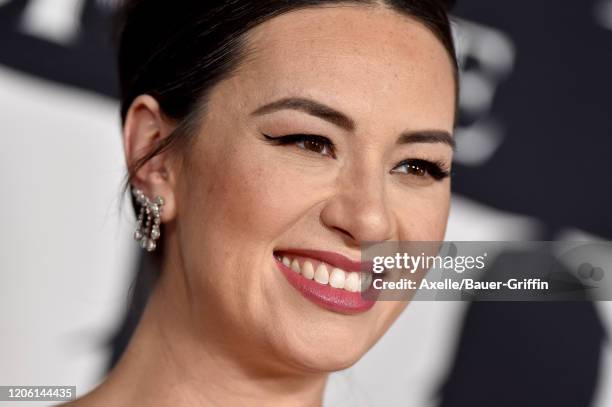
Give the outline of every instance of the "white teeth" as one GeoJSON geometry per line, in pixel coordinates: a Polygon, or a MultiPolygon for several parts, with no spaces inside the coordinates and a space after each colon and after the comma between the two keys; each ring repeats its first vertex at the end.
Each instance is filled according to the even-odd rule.
{"type": "Polygon", "coordinates": [[[333,268],[329,277],[329,285],[335,288],[344,288],[345,284],[346,276],[344,271],[338,268],[333,268]]]}
{"type": "Polygon", "coordinates": [[[358,273],[356,272],[350,272],[346,277],[344,288],[346,290],[352,292],[358,292],[360,287],[360,278],[358,273]]]}
{"type": "Polygon", "coordinates": [[[306,278],[311,280],[314,278],[315,272],[312,263],[309,261],[305,261],[303,266],[302,269],[302,275],[306,278]]]}
{"type": "Polygon", "coordinates": [[[274,255],[274,256],[286,266],[292,269],[296,273],[301,274],[305,279],[314,280],[318,283],[324,285],[329,284],[332,288],[341,289],[354,293],[367,290],[371,284],[372,277],[369,273],[353,272],[348,272],[336,267],[328,269],[328,266],[324,263],[320,263],[315,270],[312,262],[307,260],[302,263],[297,259],[293,259],[287,256],[274,255]]]}
{"type": "Polygon", "coordinates": [[[314,280],[318,282],[319,283],[324,285],[329,283],[329,274],[327,268],[322,262],[317,268],[314,275],[314,280]]]}

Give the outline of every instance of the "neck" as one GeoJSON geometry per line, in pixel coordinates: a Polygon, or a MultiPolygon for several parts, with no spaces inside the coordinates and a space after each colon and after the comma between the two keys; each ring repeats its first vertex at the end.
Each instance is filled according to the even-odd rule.
{"type": "Polygon", "coordinates": [[[213,329],[200,328],[191,306],[188,302],[189,296],[184,281],[166,276],[180,275],[165,270],[160,279],[127,350],[104,384],[90,395],[91,400],[103,394],[107,405],[138,405],[187,407],[192,406],[256,405],[269,406],[321,406],[327,374],[299,372],[280,368],[271,368],[270,361],[262,361],[257,358],[266,357],[266,353],[256,351],[245,354],[244,349],[234,350],[228,344],[231,338],[225,338],[213,329]]]}

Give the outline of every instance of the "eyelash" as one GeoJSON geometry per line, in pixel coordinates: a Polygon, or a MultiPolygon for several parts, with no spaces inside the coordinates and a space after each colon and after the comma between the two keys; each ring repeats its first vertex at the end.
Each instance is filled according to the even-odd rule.
{"type": "MultiPolygon", "coordinates": [[[[335,145],[327,138],[322,136],[310,134],[292,134],[284,136],[272,137],[262,133],[266,140],[275,145],[288,145],[302,143],[301,148],[308,151],[312,151],[313,153],[336,158],[335,151],[335,145]],[[309,142],[316,144],[328,149],[329,153],[325,154],[306,148],[304,144],[309,142]]],[[[444,169],[445,164],[441,162],[424,160],[425,159],[405,159],[392,169],[394,171],[404,165],[417,173],[412,173],[418,177],[423,177],[427,175],[431,176],[434,180],[439,181],[450,176],[450,172],[444,169]]],[[[406,176],[410,174],[405,172],[406,176]]]]}
{"type": "Polygon", "coordinates": [[[400,167],[406,166],[416,172],[414,175],[421,177],[422,176],[426,176],[422,173],[424,172],[431,176],[435,181],[440,181],[450,176],[450,172],[444,169],[445,164],[441,162],[437,162],[420,159],[407,159],[398,164],[394,169],[395,170],[400,167]]]}
{"type": "Polygon", "coordinates": [[[317,154],[326,155],[336,159],[334,144],[327,138],[322,136],[310,134],[294,134],[277,137],[272,137],[262,133],[266,140],[275,145],[287,145],[300,143],[304,144],[300,148],[317,154]],[[313,143],[321,146],[329,150],[329,154],[325,154],[306,148],[306,143],[313,143]]]}

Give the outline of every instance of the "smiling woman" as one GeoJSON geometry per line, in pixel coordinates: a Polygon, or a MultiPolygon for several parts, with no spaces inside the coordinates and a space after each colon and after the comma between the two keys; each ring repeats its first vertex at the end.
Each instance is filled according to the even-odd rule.
{"type": "Polygon", "coordinates": [[[157,2],[142,0],[125,4],[120,34],[120,65],[125,153],[138,216],[137,239],[160,260],[160,276],[137,329],[122,359],[98,388],[74,403],[85,406],[320,405],[328,373],[350,367],[383,335],[405,306],[406,302],[372,302],[359,293],[371,278],[359,263],[361,241],[443,240],[449,210],[450,183],[457,84],[456,60],[444,1],[305,1],[157,2]]]}

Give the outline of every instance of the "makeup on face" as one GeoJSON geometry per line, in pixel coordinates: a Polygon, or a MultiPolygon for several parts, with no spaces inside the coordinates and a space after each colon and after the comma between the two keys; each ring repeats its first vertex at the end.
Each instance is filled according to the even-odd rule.
{"type": "Polygon", "coordinates": [[[375,301],[366,291],[371,290],[372,275],[370,262],[364,262],[354,261],[340,254],[328,251],[288,249],[290,250],[275,251],[274,256],[275,264],[292,286],[306,298],[319,306],[332,311],[345,314],[353,314],[365,312],[372,308],[375,301]]]}
{"type": "MultiPolygon", "coordinates": [[[[284,111],[298,111],[332,124],[345,131],[354,132],[357,126],[356,121],[344,112],[313,99],[301,97],[289,97],[265,104],[251,113],[252,116],[263,116],[284,111]]],[[[443,180],[451,175],[449,160],[435,159],[420,155],[415,155],[403,159],[395,164],[390,172],[411,179],[415,185],[426,185],[434,181],[439,181],[443,180]]],[[[337,159],[337,146],[328,135],[306,132],[295,132],[291,133],[273,136],[269,134],[262,133],[263,139],[270,144],[280,146],[294,146],[304,151],[327,158],[337,159]]],[[[444,130],[435,130],[426,129],[415,131],[403,131],[397,138],[394,146],[398,148],[404,145],[444,145],[455,151],[455,141],[451,133],[444,130]]]]}

